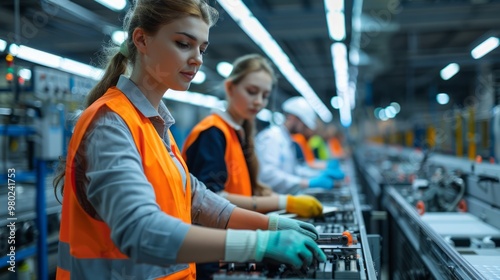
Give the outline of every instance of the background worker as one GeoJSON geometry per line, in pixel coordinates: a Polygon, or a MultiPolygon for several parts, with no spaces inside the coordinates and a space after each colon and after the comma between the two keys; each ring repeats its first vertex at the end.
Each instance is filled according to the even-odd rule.
{"type": "Polygon", "coordinates": [[[281,125],[272,125],[258,133],[256,137],[255,144],[260,168],[259,179],[264,183],[270,186],[275,192],[283,194],[295,194],[307,188],[316,188],[331,189],[334,185],[334,180],[343,178],[344,176],[338,165],[334,166],[327,165],[326,169],[320,171],[301,165],[297,158],[297,155],[292,136],[294,134],[304,134],[307,129],[314,130],[316,127],[316,115],[314,111],[303,97],[291,97],[282,104],[282,108],[285,114],[285,122],[281,125]]]}
{"type": "Polygon", "coordinates": [[[311,264],[314,257],[326,261],[325,256],[312,239],[318,236],[313,225],[275,216],[271,217],[237,207],[210,191],[189,172],[169,131],[174,121],[162,99],[168,89],[186,91],[203,61],[203,56],[208,46],[209,29],[216,21],[217,11],[201,0],[171,0],[155,1],[137,0],[125,18],[125,29],[129,36],[111,59],[102,78],[86,97],[86,108],[77,121],[68,149],[65,170],[55,179],[55,188],[64,187],[63,194],[58,257],[57,279],[196,279],[195,262],[262,260],[266,258],[298,267],[311,264]],[[125,73],[131,65],[131,74],[125,73]]]}
{"type": "MultiPolygon", "coordinates": [[[[258,164],[254,150],[254,123],[257,113],[266,106],[276,81],[273,68],[268,60],[257,54],[249,54],[236,59],[233,65],[233,69],[224,84],[227,102],[227,110],[215,110],[195,126],[187,137],[183,147],[182,155],[191,173],[204,183],[208,188],[224,197],[237,206],[262,213],[284,209],[301,217],[310,217],[322,214],[322,205],[316,198],[306,195],[295,196],[289,195],[278,195],[257,180],[258,164]]],[[[219,269],[219,263],[197,265],[197,271],[204,271],[204,275],[211,275],[219,269]]]]}
{"type": "Polygon", "coordinates": [[[224,84],[227,100],[227,110],[216,110],[194,127],[188,136],[184,145],[182,154],[190,171],[211,190],[220,194],[239,207],[264,213],[283,209],[302,217],[311,217],[320,215],[322,211],[322,205],[315,197],[304,195],[299,196],[285,195],[278,195],[257,180],[258,163],[254,150],[255,120],[257,113],[267,105],[276,79],[273,68],[267,59],[257,54],[251,54],[237,58],[233,64],[233,69],[224,84]]]}
{"type": "Polygon", "coordinates": [[[341,130],[334,125],[329,125],[326,130],[326,134],[325,138],[327,139],[327,144],[329,149],[330,155],[333,158],[342,159],[346,157],[347,155],[346,149],[344,143],[344,136],[341,130]]]}
{"type": "Polygon", "coordinates": [[[324,162],[330,159],[330,154],[328,146],[326,142],[327,137],[326,134],[326,126],[325,124],[321,122],[317,122],[318,127],[317,128],[315,134],[311,136],[308,140],[308,145],[313,152],[315,159],[320,161],[324,161],[324,162]]]}

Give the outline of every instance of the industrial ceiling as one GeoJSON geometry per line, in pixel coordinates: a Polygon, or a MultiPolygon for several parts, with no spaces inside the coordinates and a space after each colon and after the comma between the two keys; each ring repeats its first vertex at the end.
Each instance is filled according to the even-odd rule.
{"type": "MultiPolygon", "coordinates": [[[[388,106],[392,101],[401,104],[400,119],[407,119],[422,111],[431,110],[442,110],[464,105],[469,97],[477,92],[482,80],[478,75],[487,70],[494,78],[497,74],[500,51],[495,50],[480,59],[473,59],[470,53],[473,47],[489,36],[496,36],[500,21],[500,0],[364,0],[361,17],[361,27],[352,29],[352,9],[356,0],[345,0],[346,29],[347,33],[345,42],[349,50],[354,33],[360,35],[360,59],[358,67],[356,106],[353,112],[353,118],[373,118],[373,108],[388,106]],[[453,62],[460,64],[460,71],[449,80],[444,80],[439,76],[440,69],[453,62]],[[446,91],[450,96],[450,103],[446,105],[436,105],[435,94],[446,91]]],[[[15,42],[85,63],[98,65],[97,55],[103,43],[109,42],[111,32],[120,28],[125,12],[115,12],[91,0],[3,0],[0,4],[0,38],[11,43],[15,42]],[[16,1],[19,1],[19,17],[16,21],[16,1]]],[[[254,15],[276,40],[298,70],[337,119],[339,114],[330,104],[331,98],[337,94],[332,61],[331,47],[333,40],[329,39],[324,0],[245,0],[244,2],[254,15]]],[[[208,80],[204,84],[192,86],[191,90],[222,97],[221,85],[223,79],[216,71],[216,64],[221,61],[231,62],[242,54],[263,52],[242,30],[215,0],[208,1],[220,11],[220,19],[211,31],[209,52],[205,57],[203,69],[207,74],[208,80]]],[[[278,91],[269,109],[279,109],[279,103],[288,97],[300,94],[285,78],[281,77],[278,83],[278,91]]]]}

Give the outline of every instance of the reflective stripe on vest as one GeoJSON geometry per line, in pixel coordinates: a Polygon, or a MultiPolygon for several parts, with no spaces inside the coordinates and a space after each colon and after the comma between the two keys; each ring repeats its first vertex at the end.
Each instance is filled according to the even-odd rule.
{"type": "MultiPolygon", "coordinates": [[[[224,186],[224,190],[229,193],[250,196],[252,195],[252,189],[247,165],[239,139],[235,130],[219,116],[215,114],[212,114],[204,119],[195,126],[187,137],[184,145],[183,146],[182,156],[186,161],[186,151],[197,139],[200,133],[212,127],[216,127],[222,131],[226,140],[226,144],[224,160],[225,160],[227,172],[227,180],[224,186]]],[[[209,147],[201,147],[205,148],[209,149],[209,147]]]]}
{"type": "Polygon", "coordinates": [[[304,135],[300,134],[293,134],[292,137],[293,141],[297,143],[301,149],[303,153],[305,161],[309,164],[315,161],[315,158],[314,153],[308,144],[308,142],[304,135]]]}
{"type": "MultiPolygon", "coordinates": [[[[124,94],[115,87],[108,90],[105,95],[95,102],[83,112],[78,121],[68,147],[60,232],[59,265],[56,279],[89,279],[86,275],[92,275],[92,279],[195,279],[195,264],[188,264],[176,265],[164,268],[151,265],[139,264],[133,262],[116,247],[110,238],[111,232],[108,226],[104,222],[99,221],[88,215],[78,202],[75,192],[75,173],[76,169],[75,156],[82,139],[87,129],[101,106],[106,106],[119,115],[126,123],[131,133],[142,160],[143,169],[148,180],[154,189],[157,202],[161,210],[167,214],[180,219],[187,223],[191,223],[191,187],[188,175],[186,188],[184,192],[182,177],[175,164],[150,120],[137,111],[124,94]],[[119,278],[123,270],[130,278],[119,278]]],[[[172,136],[169,131],[172,150],[174,154],[183,166],[187,175],[189,173],[172,136]]]]}
{"type": "Polygon", "coordinates": [[[138,264],[129,259],[97,259],[93,258],[87,259],[78,259],[71,256],[69,243],[60,242],[58,256],[59,271],[57,273],[62,270],[71,271],[71,279],[110,279],[122,280],[126,279],[130,280],[149,279],[165,279],[161,277],[168,275],[172,275],[172,279],[189,279],[188,277],[182,276],[174,276],[173,274],[177,272],[188,268],[188,264],[180,264],[164,267],[145,264],[138,264]]]}

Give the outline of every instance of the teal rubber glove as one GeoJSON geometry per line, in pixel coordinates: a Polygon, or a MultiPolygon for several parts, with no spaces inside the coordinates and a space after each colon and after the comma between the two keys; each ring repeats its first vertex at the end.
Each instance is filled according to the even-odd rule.
{"type": "Polygon", "coordinates": [[[335,180],[339,180],[344,179],[345,175],[340,166],[340,162],[338,160],[332,159],[333,160],[328,160],[326,169],[322,173],[322,175],[326,175],[326,176],[330,177],[335,180]]]}
{"type": "Polygon", "coordinates": [[[320,188],[329,190],[333,188],[334,186],[334,178],[331,177],[322,173],[322,174],[309,180],[309,187],[312,188],[320,188]]]}
{"type": "Polygon", "coordinates": [[[285,230],[294,230],[304,235],[309,237],[313,240],[318,240],[319,235],[316,229],[312,224],[284,217],[280,217],[279,215],[269,215],[268,229],[272,231],[285,230]]]}
{"type": "Polygon", "coordinates": [[[275,231],[265,231],[257,230],[257,240],[256,261],[262,261],[262,259],[267,258],[283,263],[291,265],[296,268],[299,268],[305,265],[310,266],[315,258],[316,259],[322,262],[326,262],[326,256],[313,240],[293,230],[275,231]]]}
{"type": "Polygon", "coordinates": [[[345,176],[344,172],[340,169],[327,169],[321,174],[323,174],[335,180],[341,180],[345,178],[345,176]]]}
{"type": "Polygon", "coordinates": [[[340,162],[338,160],[334,159],[331,159],[327,161],[327,167],[325,168],[330,169],[340,169],[340,162]]]}

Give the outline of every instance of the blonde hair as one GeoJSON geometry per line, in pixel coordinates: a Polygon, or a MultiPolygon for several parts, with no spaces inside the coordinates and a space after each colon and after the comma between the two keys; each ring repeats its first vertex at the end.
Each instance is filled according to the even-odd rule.
{"type": "MultiPolygon", "coordinates": [[[[262,196],[271,194],[270,188],[257,180],[259,170],[258,165],[258,161],[255,152],[254,142],[255,134],[255,124],[253,120],[245,120],[242,125],[245,134],[245,138],[243,142],[242,146],[249,172],[253,195],[262,196]]],[[[233,63],[233,68],[230,74],[227,78],[231,83],[236,84],[240,83],[248,74],[262,70],[266,72],[271,76],[273,83],[276,83],[277,79],[275,72],[269,60],[258,54],[249,54],[237,58],[233,63]]]]}
{"type": "MultiPolygon", "coordinates": [[[[132,34],[136,28],[142,28],[148,35],[155,35],[162,26],[182,18],[189,16],[194,16],[200,18],[210,26],[213,26],[218,19],[218,13],[216,9],[207,4],[206,0],[136,0],[134,6],[129,10],[124,19],[124,30],[128,33],[128,38],[120,48],[115,47],[111,48],[104,48],[104,51],[107,55],[105,71],[99,82],[94,86],[86,97],[84,107],[87,108],[98,99],[105,94],[108,89],[116,85],[120,76],[126,73],[129,64],[133,66],[137,55],[137,50],[132,40],[132,34]]],[[[54,190],[57,198],[57,190],[58,186],[63,180],[65,173],[65,160],[62,158],[58,168],[58,174],[54,179],[54,190]]],[[[65,187],[61,186],[61,195],[65,187]]]]}

